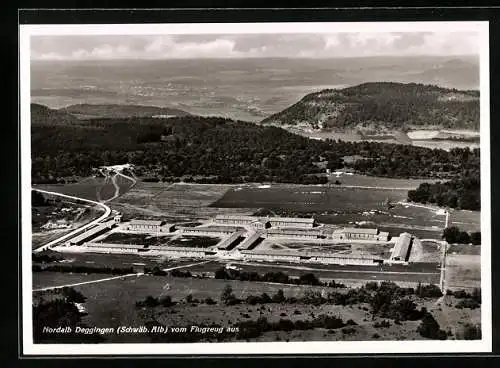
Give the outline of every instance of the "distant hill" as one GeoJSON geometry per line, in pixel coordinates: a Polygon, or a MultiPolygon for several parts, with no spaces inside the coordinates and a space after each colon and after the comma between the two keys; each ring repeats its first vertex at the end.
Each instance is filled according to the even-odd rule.
{"type": "Polygon", "coordinates": [[[105,104],[78,104],[65,107],[58,110],[69,113],[81,118],[115,118],[138,117],[162,117],[185,116],[192,115],[189,113],[179,109],[164,107],[137,105],[105,104]]]}
{"type": "Polygon", "coordinates": [[[439,128],[471,129],[479,130],[479,91],[463,91],[413,83],[408,84],[389,82],[372,82],[342,89],[327,89],[307,95],[298,102],[282,111],[272,115],[261,122],[263,124],[307,130],[313,129],[342,131],[359,129],[377,132],[389,130],[404,131],[428,127],[439,128]]]}
{"type": "Polygon", "coordinates": [[[398,80],[401,82],[423,82],[429,84],[437,85],[445,87],[456,86],[479,86],[479,67],[472,62],[459,59],[452,59],[441,63],[437,63],[432,67],[420,72],[408,73],[405,77],[406,80],[398,80]]]}
{"type": "Polygon", "coordinates": [[[31,103],[31,125],[69,125],[75,123],[77,119],[73,115],[63,111],[52,109],[46,106],[34,103],[31,103]]]}

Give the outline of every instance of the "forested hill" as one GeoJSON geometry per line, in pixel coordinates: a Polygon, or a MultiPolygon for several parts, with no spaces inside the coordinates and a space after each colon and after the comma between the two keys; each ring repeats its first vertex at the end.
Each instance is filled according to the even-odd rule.
{"type": "Polygon", "coordinates": [[[30,108],[31,114],[31,125],[71,125],[76,121],[76,117],[68,113],[61,111],[51,109],[46,106],[34,103],[32,103],[30,108]]]}
{"type": "Polygon", "coordinates": [[[464,91],[414,83],[372,82],[342,89],[328,89],[306,95],[302,100],[282,111],[265,119],[260,123],[307,129],[329,129],[341,131],[352,129],[369,128],[373,130],[393,130],[406,131],[411,128],[435,127],[461,129],[479,129],[479,91],[464,91]]]}
{"type": "Polygon", "coordinates": [[[31,103],[31,125],[72,125],[77,124],[79,120],[86,120],[94,118],[127,118],[156,117],[189,116],[189,113],[178,109],[150,106],[137,105],[93,104],[85,104],[73,105],[58,109],[52,109],[43,105],[31,103]]]}
{"type": "Polygon", "coordinates": [[[136,174],[146,179],[167,181],[178,180],[219,183],[260,182],[264,181],[309,184],[326,183],[326,169],[334,170],[345,167],[354,171],[372,175],[392,177],[429,177],[446,179],[479,174],[479,150],[454,149],[449,152],[442,150],[433,150],[421,147],[369,142],[318,141],[294,134],[277,127],[265,127],[255,124],[213,117],[186,116],[171,118],[125,118],[76,120],[69,124],[64,123],[67,116],[58,111],[47,119],[47,110],[37,108],[32,110],[32,121],[44,121],[44,124],[32,124],[31,131],[32,166],[32,183],[48,183],[61,182],[70,177],[84,177],[92,174],[92,168],[104,165],[131,163],[137,167],[136,174]],[[342,160],[346,156],[359,158],[355,160],[342,160]],[[56,121],[59,116],[63,122],[56,121]]]}
{"type": "Polygon", "coordinates": [[[135,117],[175,116],[186,116],[191,114],[187,112],[179,109],[164,107],[138,105],[104,104],[78,104],[65,107],[60,110],[82,118],[112,118],[135,117]]]}

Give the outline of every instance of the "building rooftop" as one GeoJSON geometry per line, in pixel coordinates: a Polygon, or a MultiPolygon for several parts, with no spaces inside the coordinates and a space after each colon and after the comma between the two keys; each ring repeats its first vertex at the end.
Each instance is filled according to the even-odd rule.
{"type": "Polygon", "coordinates": [[[265,221],[263,222],[272,221],[292,222],[299,223],[314,223],[314,218],[303,218],[281,217],[274,217],[254,216],[232,215],[217,215],[215,220],[220,219],[242,220],[249,221],[265,221]]]}
{"type": "Polygon", "coordinates": [[[75,243],[84,240],[89,237],[107,228],[109,228],[109,223],[104,223],[89,229],[77,236],[71,239],[70,238],[70,243],[75,243]]]}
{"type": "Polygon", "coordinates": [[[130,222],[131,225],[146,225],[161,226],[164,222],[165,221],[159,220],[148,220],[136,219],[132,219],[130,222]]]}
{"type": "Polygon", "coordinates": [[[273,221],[289,222],[302,223],[314,223],[314,219],[312,218],[300,218],[280,217],[270,217],[266,220],[273,221]]]}
{"type": "Polygon", "coordinates": [[[198,231],[227,232],[233,232],[240,231],[245,229],[244,227],[230,226],[218,226],[214,225],[216,226],[204,226],[192,227],[188,227],[182,228],[186,231],[192,231],[190,230],[198,231]]]}
{"type": "Polygon", "coordinates": [[[188,253],[195,252],[200,252],[211,251],[210,247],[206,248],[186,247],[156,246],[149,246],[148,248],[152,250],[170,251],[181,252],[190,252],[188,253]]]}
{"type": "Polygon", "coordinates": [[[224,219],[243,220],[254,221],[259,220],[259,217],[254,216],[236,215],[216,215],[216,219],[224,219]]]}
{"type": "Polygon", "coordinates": [[[402,259],[402,260],[406,260],[409,249],[411,243],[412,237],[409,233],[402,233],[397,240],[393,251],[390,258],[394,258],[398,257],[402,259]]]}
{"type": "Polygon", "coordinates": [[[379,233],[378,229],[368,228],[344,228],[343,231],[345,233],[367,234],[377,235],[379,233]]]}
{"type": "Polygon", "coordinates": [[[131,244],[125,244],[107,243],[103,242],[105,243],[90,243],[86,244],[87,247],[104,248],[110,248],[125,249],[123,248],[130,249],[141,249],[145,247],[143,245],[131,244]]]}
{"type": "Polygon", "coordinates": [[[308,229],[293,229],[288,228],[288,229],[279,228],[275,229],[269,229],[265,231],[269,234],[283,234],[288,235],[286,234],[293,235],[312,235],[317,236],[322,234],[320,233],[322,232],[308,229]]]}

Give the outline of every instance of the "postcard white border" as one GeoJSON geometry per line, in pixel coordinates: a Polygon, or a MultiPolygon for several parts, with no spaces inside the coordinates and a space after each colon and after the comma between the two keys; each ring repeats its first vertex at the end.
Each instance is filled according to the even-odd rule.
{"type": "Polygon", "coordinates": [[[489,53],[489,25],[488,21],[472,22],[388,22],[252,23],[136,24],[74,25],[20,25],[20,38],[21,158],[21,196],[22,245],[22,317],[23,355],[160,355],[291,354],[339,354],[438,353],[460,353],[491,352],[492,347],[491,252],[490,156],[489,53]],[[481,173],[481,220],[482,242],[481,258],[482,316],[482,340],[474,341],[447,340],[443,341],[363,341],[307,342],[262,342],[142,344],[34,344],[32,333],[31,218],[30,200],[31,196],[30,97],[30,36],[68,35],[156,35],[179,34],[241,34],[286,33],[290,34],[348,32],[414,32],[418,31],[478,32],[480,36],[480,125],[481,173]]]}

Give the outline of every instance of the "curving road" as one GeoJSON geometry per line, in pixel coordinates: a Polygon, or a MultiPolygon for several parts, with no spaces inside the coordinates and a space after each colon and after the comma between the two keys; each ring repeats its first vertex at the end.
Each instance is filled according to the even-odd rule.
{"type": "Polygon", "coordinates": [[[58,238],[34,250],[34,252],[39,252],[45,250],[49,248],[55,244],[59,243],[74,236],[78,233],[97,224],[106,218],[111,214],[111,208],[103,203],[91,200],[81,198],[64,194],[37,189],[32,188],[32,190],[47,194],[54,195],[75,200],[77,200],[101,206],[106,211],[103,215],[81,227],[74,230],[69,233],[58,238]]]}

